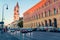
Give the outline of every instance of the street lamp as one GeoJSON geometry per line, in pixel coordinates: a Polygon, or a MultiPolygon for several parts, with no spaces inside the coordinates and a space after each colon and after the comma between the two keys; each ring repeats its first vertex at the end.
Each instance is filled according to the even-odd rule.
{"type": "Polygon", "coordinates": [[[4,20],[3,22],[4,18],[4,9],[5,5],[7,10],[8,9],[8,5],[6,4],[4,4],[2,10],[2,29],[4,25],[4,20]]]}

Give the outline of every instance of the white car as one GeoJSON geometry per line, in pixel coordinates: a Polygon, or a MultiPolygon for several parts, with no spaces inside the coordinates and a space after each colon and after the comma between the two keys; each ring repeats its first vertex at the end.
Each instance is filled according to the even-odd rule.
{"type": "Polygon", "coordinates": [[[42,27],[44,26],[40,27],[40,30],[43,31],[47,31],[48,29],[48,27],[42,27]]]}
{"type": "Polygon", "coordinates": [[[56,27],[50,26],[49,25],[48,30],[50,33],[51,31],[54,32],[56,31],[56,27]]]}

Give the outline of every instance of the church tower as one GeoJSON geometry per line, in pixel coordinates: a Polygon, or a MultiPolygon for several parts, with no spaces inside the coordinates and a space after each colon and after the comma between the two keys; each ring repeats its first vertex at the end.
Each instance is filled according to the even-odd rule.
{"type": "Polygon", "coordinates": [[[16,5],[14,8],[14,21],[20,20],[19,19],[19,8],[18,1],[16,5]]]}

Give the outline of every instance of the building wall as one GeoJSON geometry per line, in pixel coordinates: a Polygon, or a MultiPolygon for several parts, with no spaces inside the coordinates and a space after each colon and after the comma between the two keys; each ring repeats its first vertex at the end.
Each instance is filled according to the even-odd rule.
{"type": "MultiPolygon", "coordinates": [[[[23,20],[25,22],[23,23],[24,28],[35,28],[35,27],[40,27],[40,26],[53,26],[53,27],[57,27],[60,28],[60,18],[59,18],[60,17],[60,0],[47,0],[44,3],[43,2],[39,2],[37,5],[34,6],[35,6],[30,9],[24,13],[23,20]],[[37,6],[38,8],[36,8],[36,10],[34,8],[37,6]],[[40,7],[38,7],[37,5],[40,5],[40,7]],[[43,3],[42,5],[39,4],[43,3]],[[32,11],[31,9],[33,9],[32,11]],[[49,21],[50,20],[50,22],[49,21]],[[48,21],[46,22],[46,21],[48,21]],[[51,22],[51,23],[50,23],[51,22]]],[[[43,0],[44,1],[44,0],[43,0]]]]}

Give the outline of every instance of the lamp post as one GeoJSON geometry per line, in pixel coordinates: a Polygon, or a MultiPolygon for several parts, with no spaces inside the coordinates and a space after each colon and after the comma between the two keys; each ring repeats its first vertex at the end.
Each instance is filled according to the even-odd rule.
{"type": "Polygon", "coordinates": [[[2,30],[4,26],[4,20],[3,22],[4,18],[4,9],[5,5],[7,10],[8,9],[8,5],[6,4],[4,4],[2,10],[2,30]]]}

